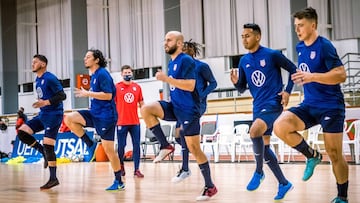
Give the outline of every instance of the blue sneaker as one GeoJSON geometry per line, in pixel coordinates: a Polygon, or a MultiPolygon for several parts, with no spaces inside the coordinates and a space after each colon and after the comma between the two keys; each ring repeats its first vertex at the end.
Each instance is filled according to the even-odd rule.
{"type": "Polygon", "coordinates": [[[274,199],[275,200],[282,200],[289,191],[292,190],[293,186],[289,181],[288,184],[284,185],[283,184],[279,184],[278,188],[278,192],[274,199]]]}
{"type": "Polygon", "coordinates": [[[95,158],[96,152],[95,154],[98,143],[97,141],[93,140],[93,145],[89,148],[87,148],[87,155],[84,155],[84,161],[86,162],[90,162],[94,160],[95,158]]]}
{"type": "Polygon", "coordinates": [[[118,191],[125,190],[125,186],[124,183],[120,183],[118,180],[114,180],[113,184],[109,187],[104,190],[111,192],[114,191],[118,191]]]}
{"type": "Polygon", "coordinates": [[[249,191],[253,191],[257,189],[260,185],[260,184],[263,180],[265,177],[265,175],[264,174],[260,174],[256,172],[254,172],[254,174],[252,178],[248,184],[247,186],[247,190],[249,191]]]}
{"type": "Polygon", "coordinates": [[[332,203],[348,203],[348,202],[347,198],[345,201],[343,198],[338,197],[334,198],[331,202],[332,203]]]}
{"type": "Polygon", "coordinates": [[[322,155],[318,152],[317,151],[318,155],[319,156],[312,158],[308,159],[306,162],[306,166],[303,177],[303,181],[307,181],[313,174],[315,167],[320,163],[322,159],[322,155]]]}

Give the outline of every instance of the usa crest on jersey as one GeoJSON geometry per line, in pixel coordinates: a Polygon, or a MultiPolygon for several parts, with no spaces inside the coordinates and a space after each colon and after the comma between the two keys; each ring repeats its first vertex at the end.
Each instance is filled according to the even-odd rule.
{"type": "Polygon", "coordinates": [[[265,59],[261,59],[263,60],[260,60],[260,65],[261,67],[265,67],[266,64],[265,59]]]}
{"type": "Polygon", "coordinates": [[[310,55],[310,59],[314,59],[316,56],[316,52],[315,51],[311,51],[310,55]]]}

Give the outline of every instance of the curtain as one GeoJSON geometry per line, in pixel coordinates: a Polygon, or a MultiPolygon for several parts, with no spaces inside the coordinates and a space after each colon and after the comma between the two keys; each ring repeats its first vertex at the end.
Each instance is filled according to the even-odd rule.
{"type": "Polygon", "coordinates": [[[110,49],[111,53],[111,60],[112,66],[111,71],[120,71],[121,66],[127,64],[137,68],[161,66],[162,62],[162,56],[164,52],[163,48],[164,30],[163,0],[154,0],[150,1],[144,0],[124,0],[120,1],[116,0],[109,0],[109,16],[110,28],[109,39],[111,43],[110,49]]]}
{"type": "MultiPolygon", "coordinates": [[[[181,25],[181,31],[184,35],[185,39],[185,41],[191,40],[200,44],[204,44],[203,32],[202,1],[203,0],[180,0],[181,25]]],[[[200,53],[202,54],[201,55],[197,57],[202,57],[204,53],[200,53]]]]}
{"type": "Polygon", "coordinates": [[[339,40],[353,38],[360,38],[360,26],[359,24],[360,20],[360,16],[358,13],[360,9],[360,1],[358,0],[340,0],[342,1],[335,0],[331,0],[331,11],[333,18],[333,27],[334,40],[339,40]]]}
{"type": "Polygon", "coordinates": [[[31,69],[32,58],[36,53],[44,55],[48,58],[48,70],[56,75],[60,79],[65,79],[70,77],[70,70],[69,63],[71,55],[71,35],[70,12],[70,4],[69,0],[37,0],[36,10],[35,7],[35,0],[18,0],[17,3],[17,36],[18,56],[19,84],[33,82],[35,76],[32,72],[31,69]],[[36,22],[36,13],[37,15],[37,25],[36,22]]]}

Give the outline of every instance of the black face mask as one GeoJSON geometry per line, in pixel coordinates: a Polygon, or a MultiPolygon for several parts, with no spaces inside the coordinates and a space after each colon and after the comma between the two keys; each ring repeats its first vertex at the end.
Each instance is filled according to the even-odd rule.
{"type": "Polygon", "coordinates": [[[126,75],[122,78],[126,81],[128,81],[132,80],[133,76],[131,75],[126,75]]]}

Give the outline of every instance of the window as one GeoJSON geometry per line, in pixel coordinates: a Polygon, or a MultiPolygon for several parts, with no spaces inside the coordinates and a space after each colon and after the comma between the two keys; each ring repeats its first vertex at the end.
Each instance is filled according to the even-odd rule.
{"type": "Polygon", "coordinates": [[[140,79],[148,79],[149,77],[149,68],[143,68],[141,69],[135,69],[134,72],[134,78],[135,80],[140,79]]]}
{"type": "Polygon", "coordinates": [[[33,83],[26,83],[24,84],[23,85],[23,91],[24,93],[29,92],[33,92],[33,83]]]}

